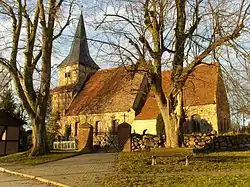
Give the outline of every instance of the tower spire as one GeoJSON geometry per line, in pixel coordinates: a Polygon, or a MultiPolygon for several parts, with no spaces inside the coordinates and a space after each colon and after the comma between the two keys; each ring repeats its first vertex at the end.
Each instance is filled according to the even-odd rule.
{"type": "Polygon", "coordinates": [[[86,34],[84,23],[83,15],[81,9],[81,12],[78,23],[76,31],[74,37],[69,54],[63,61],[59,66],[62,66],[70,64],[75,64],[79,63],[79,64],[93,68],[97,70],[99,67],[90,56],[89,51],[86,34]]]}

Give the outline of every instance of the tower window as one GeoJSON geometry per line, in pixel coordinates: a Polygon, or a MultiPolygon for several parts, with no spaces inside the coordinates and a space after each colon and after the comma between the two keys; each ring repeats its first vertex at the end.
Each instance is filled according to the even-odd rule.
{"type": "Polygon", "coordinates": [[[70,72],[66,72],[65,74],[65,78],[72,76],[71,75],[71,73],[70,72]]]}
{"type": "Polygon", "coordinates": [[[71,76],[70,71],[70,67],[68,65],[65,69],[65,78],[70,77],[71,76]]]}

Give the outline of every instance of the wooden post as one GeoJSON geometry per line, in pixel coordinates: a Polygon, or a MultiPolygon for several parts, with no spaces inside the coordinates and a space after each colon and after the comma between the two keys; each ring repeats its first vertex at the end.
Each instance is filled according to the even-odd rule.
{"type": "Polygon", "coordinates": [[[186,158],[185,162],[185,166],[188,166],[189,164],[189,156],[184,157],[186,158]]]}
{"type": "Polygon", "coordinates": [[[152,166],[156,165],[156,156],[152,155],[152,165],[151,163],[152,166]]]}

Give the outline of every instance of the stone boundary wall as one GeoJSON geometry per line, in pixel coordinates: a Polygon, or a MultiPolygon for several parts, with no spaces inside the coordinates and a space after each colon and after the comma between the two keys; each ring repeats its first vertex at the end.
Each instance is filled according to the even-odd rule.
{"type": "Polygon", "coordinates": [[[136,133],[132,134],[131,133],[132,141],[132,152],[147,150],[149,150],[155,148],[159,148],[164,147],[164,140],[160,138],[156,135],[144,134],[146,135],[134,134],[136,133]]]}
{"type": "Polygon", "coordinates": [[[213,133],[203,133],[205,134],[197,133],[199,134],[194,134],[185,136],[184,139],[184,143],[185,147],[196,149],[202,149],[205,151],[228,151],[241,150],[245,150],[250,149],[250,135],[244,134],[231,134],[217,135],[213,133]]]}
{"type": "MultiPolygon", "coordinates": [[[[218,134],[211,132],[213,133],[200,133],[189,135],[185,135],[184,138],[184,145],[185,147],[207,151],[224,151],[245,150],[250,150],[250,135],[246,134],[232,134],[216,135],[218,134]]],[[[164,147],[164,144],[165,140],[161,138],[156,135],[144,134],[146,135],[135,134],[131,134],[132,140],[132,150],[133,152],[153,149],[156,148],[160,148],[164,147]]]]}

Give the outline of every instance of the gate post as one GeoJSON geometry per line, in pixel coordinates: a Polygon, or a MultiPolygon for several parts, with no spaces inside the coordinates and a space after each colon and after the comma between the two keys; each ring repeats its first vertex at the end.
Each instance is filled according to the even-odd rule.
{"type": "Polygon", "coordinates": [[[79,127],[78,144],[78,151],[86,153],[92,152],[93,150],[93,126],[89,124],[85,123],[87,124],[81,124],[79,127]]]}
{"type": "Polygon", "coordinates": [[[131,128],[130,124],[129,124],[125,122],[118,125],[118,139],[119,147],[120,151],[127,152],[131,152],[131,128]]]}

